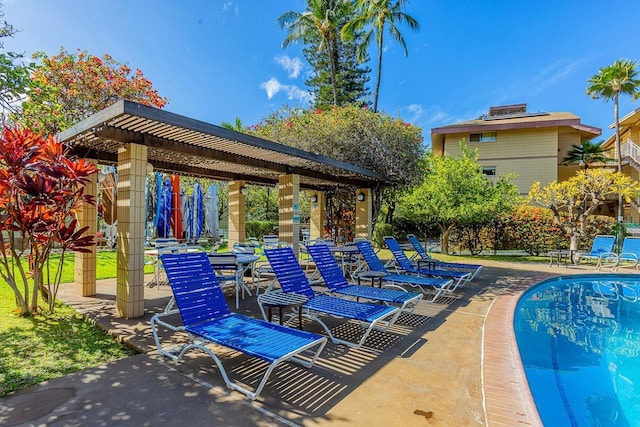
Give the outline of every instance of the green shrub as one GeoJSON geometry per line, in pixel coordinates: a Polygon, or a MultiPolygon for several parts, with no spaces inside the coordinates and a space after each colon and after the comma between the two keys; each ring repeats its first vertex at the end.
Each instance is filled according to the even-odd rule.
{"type": "Polygon", "coordinates": [[[387,223],[377,223],[374,228],[373,233],[373,241],[377,243],[380,248],[384,247],[383,237],[388,235],[392,235],[393,231],[392,225],[387,223]]]}
{"type": "Polygon", "coordinates": [[[278,224],[277,222],[269,221],[246,221],[245,226],[245,230],[247,238],[253,237],[261,241],[264,235],[269,235],[278,234],[276,228],[278,224]]]}

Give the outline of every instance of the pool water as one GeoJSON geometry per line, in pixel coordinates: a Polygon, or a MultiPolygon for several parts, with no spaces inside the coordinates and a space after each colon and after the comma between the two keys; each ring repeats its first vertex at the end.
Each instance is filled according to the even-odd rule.
{"type": "Polygon", "coordinates": [[[544,281],[529,290],[519,299],[514,318],[515,334],[527,379],[541,419],[545,426],[640,426],[640,275],[587,275],[583,276],[563,276],[544,281]]]}

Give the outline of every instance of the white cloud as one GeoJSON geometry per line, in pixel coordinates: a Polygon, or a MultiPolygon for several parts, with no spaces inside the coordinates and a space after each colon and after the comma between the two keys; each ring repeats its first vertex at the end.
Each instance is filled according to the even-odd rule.
{"type": "Polygon", "coordinates": [[[579,67],[583,60],[579,59],[570,63],[567,59],[559,59],[542,70],[532,80],[535,86],[535,91],[538,92],[567,77],[575,70],[579,67]]]}
{"type": "Polygon", "coordinates": [[[412,116],[408,121],[412,123],[417,123],[417,122],[423,115],[424,111],[421,105],[419,104],[410,104],[410,105],[406,107],[409,112],[412,113],[412,116]]]}
{"type": "Polygon", "coordinates": [[[286,85],[281,83],[274,77],[273,77],[267,81],[260,84],[260,88],[266,91],[269,100],[282,91],[287,97],[287,99],[297,101],[301,104],[306,107],[312,102],[313,98],[312,94],[294,85],[286,85]]]}
{"type": "Polygon", "coordinates": [[[286,55],[278,55],[275,59],[276,63],[280,65],[288,73],[288,77],[294,79],[298,78],[303,67],[302,61],[298,58],[292,58],[286,55]]]}
{"type": "Polygon", "coordinates": [[[231,11],[235,14],[237,15],[239,11],[239,6],[232,1],[228,1],[223,4],[223,11],[231,11]]]}

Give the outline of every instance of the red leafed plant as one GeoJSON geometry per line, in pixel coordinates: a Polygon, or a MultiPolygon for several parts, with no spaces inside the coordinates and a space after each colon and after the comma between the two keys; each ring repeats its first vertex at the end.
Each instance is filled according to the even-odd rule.
{"type": "Polygon", "coordinates": [[[95,204],[94,197],[83,192],[90,175],[97,172],[96,166],[84,160],[71,158],[67,148],[51,136],[45,137],[30,130],[17,128],[5,128],[0,137],[0,245],[1,249],[0,275],[13,291],[20,314],[29,315],[38,310],[38,298],[41,293],[45,296],[49,312],[53,312],[55,300],[60,282],[65,253],[69,251],[90,252],[89,247],[95,244],[92,236],[85,236],[88,227],[78,228],[75,213],[81,202],[95,204]],[[61,252],[60,261],[52,279],[44,283],[44,270],[53,249],[61,252]],[[26,258],[29,263],[21,263],[26,258]]]}

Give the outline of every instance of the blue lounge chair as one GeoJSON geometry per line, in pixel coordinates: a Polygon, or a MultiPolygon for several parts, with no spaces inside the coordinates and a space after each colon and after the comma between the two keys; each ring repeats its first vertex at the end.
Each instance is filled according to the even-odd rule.
{"type": "Polygon", "coordinates": [[[615,236],[611,235],[595,235],[590,252],[579,255],[579,263],[583,261],[583,260],[596,262],[596,268],[599,269],[602,265],[607,263],[607,257],[611,258],[613,253],[615,241],[615,236]]]}
{"type": "Polygon", "coordinates": [[[383,239],[385,243],[392,253],[399,268],[406,273],[444,278],[449,278],[456,281],[455,287],[461,287],[471,280],[472,274],[468,272],[447,270],[440,268],[419,268],[413,265],[408,257],[407,257],[402,248],[395,238],[391,236],[384,236],[383,239]]]}
{"type": "Polygon", "coordinates": [[[332,293],[356,298],[356,299],[363,298],[380,302],[399,305],[401,311],[405,311],[411,313],[422,298],[422,293],[412,293],[399,286],[391,285],[384,288],[375,288],[371,286],[366,286],[349,284],[334,256],[326,245],[316,244],[307,247],[308,251],[328,288],[332,293]]]}
{"type": "Polygon", "coordinates": [[[414,234],[408,234],[407,238],[414,249],[418,258],[416,261],[418,267],[421,267],[421,263],[435,263],[436,267],[440,268],[449,269],[456,271],[468,271],[472,273],[470,280],[476,277],[483,267],[482,265],[478,264],[465,263],[451,262],[447,262],[436,260],[429,255],[425,248],[414,234]]]}
{"type": "Polygon", "coordinates": [[[319,335],[270,323],[230,311],[209,260],[204,252],[194,253],[166,254],[161,257],[173,294],[178,310],[168,310],[152,317],[151,326],[155,342],[160,354],[168,357],[175,361],[179,361],[187,351],[195,348],[204,351],[215,361],[227,386],[244,394],[254,401],[258,397],[274,368],[283,361],[292,361],[311,367],[326,344],[326,338],[319,335]],[[221,362],[214,352],[206,346],[207,342],[215,343],[266,361],[269,365],[257,388],[252,391],[230,380],[221,362]],[[190,339],[188,344],[172,349],[162,348],[157,329],[158,324],[171,330],[187,332],[190,339]],[[184,325],[178,327],[161,319],[176,312],[180,313],[184,325]],[[299,359],[299,355],[304,352],[311,352],[313,348],[310,361],[299,359]]]}
{"type": "Polygon", "coordinates": [[[312,289],[306,276],[293,251],[289,246],[284,248],[266,249],[265,253],[280,285],[283,292],[301,294],[309,299],[302,307],[303,311],[302,315],[319,323],[333,342],[343,344],[355,348],[362,346],[369,334],[374,329],[386,331],[395,319],[399,311],[397,307],[354,301],[327,295],[317,295],[312,289]],[[364,334],[357,343],[340,339],[334,336],[326,324],[316,314],[324,314],[358,321],[363,326],[367,325],[364,334]]]}
{"type": "Polygon", "coordinates": [[[614,271],[621,267],[634,267],[638,269],[640,268],[640,237],[625,237],[620,253],[616,256],[615,260],[615,264],[613,267],[614,271]]]}
{"type": "Polygon", "coordinates": [[[368,267],[372,271],[377,271],[385,274],[382,280],[398,284],[411,286],[420,289],[424,294],[434,293],[430,302],[434,301],[439,297],[448,293],[452,293],[455,289],[455,282],[451,279],[415,276],[410,274],[403,274],[389,273],[382,262],[378,257],[370,241],[359,241],[355,243],[362,255],[368,267]]]}

